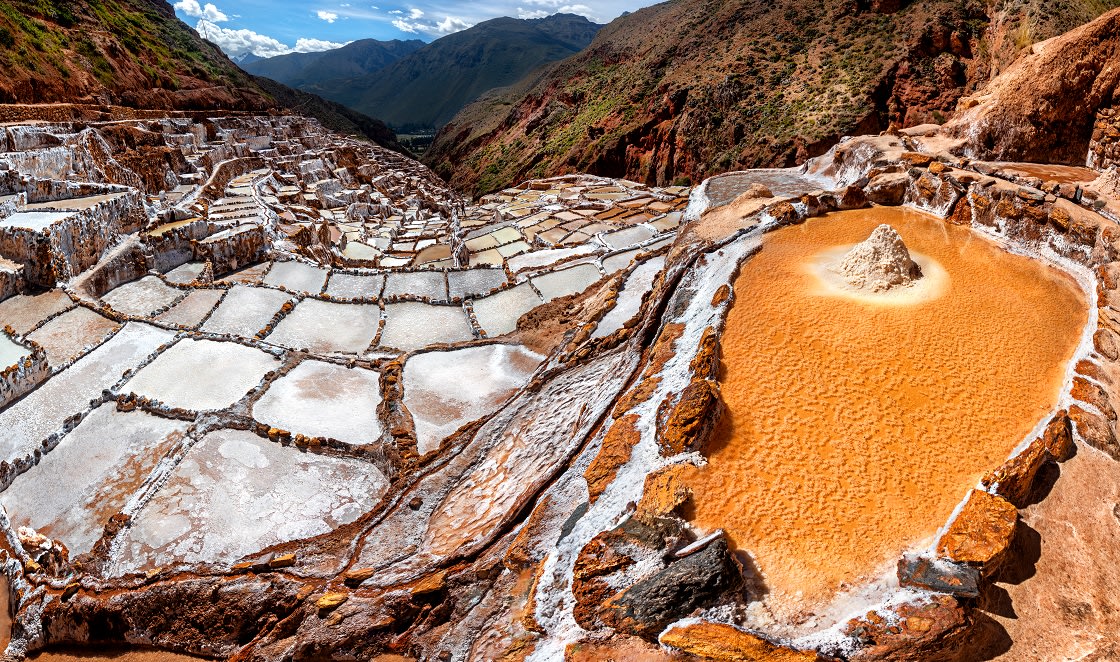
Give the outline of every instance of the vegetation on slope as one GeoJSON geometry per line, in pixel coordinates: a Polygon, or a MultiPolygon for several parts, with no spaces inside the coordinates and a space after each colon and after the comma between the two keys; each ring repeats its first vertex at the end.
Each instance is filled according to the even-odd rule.
{"type": "Polygon", "coordinates": [[[382,119],[398,130],[433,130],[448,121],[464,106],[488,90],[513,84],[543,65],[560,60],[579,51],[589,44],[601,26],[590,22],[581,16],[559,14],[540,19],[497,18],[437,40],[376,72],[354,78],[330,79],[326,69],[319,73],[320,82],[302,88],[382,119]]]}
{"type": "Polygon", "coordinates": [[[957,100],[990,78],[1035,39],[1056,35],[1120,2],[1116,0],[1003,0],[991,6],[978,0],[917,0],[903,7],[897,0],[779,0],[672,0],[622,17],[603,29],[588,49],[562,62],[517,91],[490,95],[465,108],[439,134],[424,159],[455,186],[476,193],[491,191],[528,177],[583,171],[659,184],[695,182],[718,172],[749,167],[788,166],[824,151],[844,135],[882,130],[890,126],[944,121],[954,112],[957,100]]]}

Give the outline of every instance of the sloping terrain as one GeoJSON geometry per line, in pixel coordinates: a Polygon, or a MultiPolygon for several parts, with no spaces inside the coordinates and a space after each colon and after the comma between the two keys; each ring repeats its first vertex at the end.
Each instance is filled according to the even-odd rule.
{"type": "Polygon", "coordinates": [[[1052,4],[1006,1],[993,6],[961,0],[919,0],[915,2],[792,2],[675,0],[641,10],[607,25],[588,49],[544,74],[528,91],[486,98],[464,109],[439,134],[424,161],[459,188],[476,193],[492,191],[529,176],[574,171],[626,177],[649,183],[695,182],[718,172],[751,167],[788,166],[823,152],[841,136],[948,119],[961,96],[974,91],[1035,40],[1057,35],[1098,15],[1117,3],[1076,1],[1052,4]]]}
{"type": "MultiPolygon", "coordinates": [[[[163,0],[89,0],[55,3],[36,0],[0,0],[0,104],[89,104],[109,110],[111,106],[145,109],[197,111],[214,109],[259,111],[287,107],[320,119],[328,128],[365,137],[381,145],[400,151],[395,135],[383,123],[317,97],[268,81],[258,81],[237,67],[219,49],[176,18],[173,8],[163,0]]],[[[8,112],[9,120],[22,115],[8,112]]],[[[30,120],[34,112],[21,116],[30,120]]]]}
{"type": "Polygon", "coordinates": [[[321,83],[309,85],[305,89],[382,119],[397,129],[435,129],[447,122],[464,106],[486,91],[515,83],[542,66],[574,54],[589,44],[600,27],[581,16],[557,14],[541,19],[496,18],[465,30],[439,39],[379,71],[355,78],[337,78],[328,70],[316,70],[321,83]]]}
{"type": "Polygon", "coordinates": [[[346,79],[373,73],[425,46],[421,40],[403,40],[381,41],[370,39],[353,41],[340,48],[326,51],[309,53],[292,53],[263,59],[259,58],[239,63],[244,70],[254,75],[266,77],[290,86],[298,88],[319,83],[326,77],[346,79]]]}

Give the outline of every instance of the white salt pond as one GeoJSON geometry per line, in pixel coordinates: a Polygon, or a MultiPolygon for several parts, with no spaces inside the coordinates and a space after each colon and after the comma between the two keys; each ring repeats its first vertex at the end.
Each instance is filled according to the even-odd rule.
{"type": "Polygon", "coordinates": [[[118,560],[109,571],[115,576],[162,566],[179,566],[205,563],[228,566],[268,546],[326,533],[357,518],[374,507],[389,486],[380,470],[367,462],[313,454],[264,440],[247,431],[222,430],[210,433],[187,453],[163,487],[137,515],[118,546],[118,560]]]}
{"type": "Polygon", "coordinates": [[[168,281],[179,284],[185,284],[193,281],[205,270],[205,263],[199,262],[189,262],[181,265],[164,274],[168,281]]]}
{"type": "Polygon", "coordinates": [[[277,290],[239,285],[229,290],[221,303],[202,327],[203,331],[214,333],[227,333],[247,337],[253,337],[269,323],[284,304],[291,300],[291,295],[277,290]]]}
{"type": "Polygon", "coordinates": [[[602,264],[604,271],[608,274],[616,273],[628,267],[636,256],[641,252],[640,248],[618,253],[602,259],[602,264]]]}
{"type": "Polygon", "coordinates": [[[5,333],[0,332],[0,369],[4,369],[17,363],[32,353],[30,349],[16,342],[5,333]]]}
{"type": "Polygon", "coordinates": [[[121,510],[167,452],[182,439],[189,423],[161,418],[138,411],[123,413],[117,411],[115,403],[110,402],[93,411],[33,468],[18,477],[0,498],[15,526],[29,526],[66,544],[72,556],[89,552],[100,537],[109,518],[121,510]]]}
{"type": "Polygon", "coordinates": [[[615,250],[630,247],[648,240],[655,236],[655,231],[648,227],[640,225],[637,225],[610,233],[604,234],[601,238],[608,247],[615,250]]]}
{"type": "Polygon", "coordinates": [[[599,322],[592,337],[599,338],[607,336],[619,330],[638,313],[644,295],[650,291],[657,276],[664,267],[665,259],[663,255],[641,262],[627,278],[614,306],[599,322]]]}
{"type": "Polygon", "coordinates": [[[192,329],[197,327],[216,306],[225,292],[221,290],[201,289],[194,289],[181,301],[172,308],[159,316],[155,319],[166,323],[184,326],[192,329]]]}
{"type": "Polygon", "coordinates": [[[449,295],[452,299],[459,299],[472,298],[489,292],[505,284],[507,279],[504,269],[480,268],[460,271],[450,271],[447,275],[449,295]]]}
{"type": "Polygon", "coordinates": [[[42,232],[56,223],[75,215],[73,212],[35,211],[25,211],[12,214],[0,221],[0,227],[6,227],[23,229],[35,232],[42,232]]]}
{"type": "Polygon", "coordinates": [[[60,429],[67,418],[88,408],[90,401],[120,380],[122,372],[133,368],[158,347],[173,339],[174,333],[132,321],[102,345],[0,413],[0,429],[5,432],[0,437],[0,459],[11,461],[35,449],[48,435],[60,429]]]}
{"type": "Polygon", "coordinates": [[[188,339],[181,340],[158,356],[153,362],[143,368],[122,388],[123,392],[132,392],[161,402],[167,406],[194,411],[202,411],[223,409],[235,403],[259,384],[265,373],[278,367],[280,361],[264,351],[231,342],[188,339]]]}
{"type": "Polygon", "coordinates": [[[385,323],[378,345],[407,351],[421,348],[438,343],[452,343],[475,339],[465,311],[459,306],[446,306],[434,305],[417,302],[403,302],[385,305],[385,323]]]}
{"type": "Polygon", "coordinates": [[[376,336],[381,315],[379,306],[372,304],[348,304],[327,302],[313,299],[306,299],[295,307],[277,326],[267,338],[268,342],[295,349],[306,349],[318,353],[336,352],[358,354],[367,350],[376,336]]]}
{"type": "Polygon", "coordinates": [[[496,337],[516,330],[517,321],[521,315],[544,303],[527,282],[507,290],[473,301],[475,316],[479,324],[489,337],[496,337]]]}
{"type": "Polygon", "coordinates": [[[139,317],[147,317],[159,309],[170,305],[187,293],[171,287],[155,276],[146,276],[140,279],[119,286],[102,296],[101,300],[120,314],[139,317]]]}
{"type": "Polygon", "coordinates": [[[360,274],[350,274],[333,272],[327,284],[326,293],[333,297],[344,298],[353,298],[374,299],[379,298],[386,278],[379,274],[370,275],[360,274]]]}
{"type": "Polygon", "coordinates": [[[418,450],[421,455],[437,449],[441,441],[465,424],[493,412],[514,393],[525,385],[544,357],[518,345],[492,344],[439,352],[429,352],[415,355],[406,362],[403,375],[404,402],[415,420],[418,450]]]}
{"type": "Polygon", "coordinates": [[[583,264],[533,277],[531,281],[547,302],[557,298],[581,292],[600,279],[602,275],[594,264],[583,264]]]}
{"type": "Polygon", "coordinates": [[[446,301],[448,297],[448,289],[443,271],[420,271],[416,272],[395,272],[387,275],[383,298],[389,299],[407,296],[425,298],[435,301],[446,301]]]}
{"type": "Polygon", "coordinates": [[[352,368],[315,360],[305,360],[290,372],[272,383],[253,408],[254,418],[271,426],[312,437],[329,437],[348,444],[360,445],[373,443],[381,437],[382,429],[377,416],[377,408],[381,401],[378,373],[360,368],[352,368]]]}
{"type": "Polygon", "coordinates": [[[317,294],[321,292],[326,281],[328,272],[325,268],[309,265],[302,262],[293,260],[294,261],[279,261],[275,263],[264,279],[264,284],[278,287],[283,286],[289,290],[317,294]]]}

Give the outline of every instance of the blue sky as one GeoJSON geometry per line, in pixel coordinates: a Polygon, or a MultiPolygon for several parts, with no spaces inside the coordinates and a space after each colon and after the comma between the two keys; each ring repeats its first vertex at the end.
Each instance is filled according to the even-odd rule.
{"type": "Polygon", "coordinates": [[[171,0],[179,17],[232,56],[250,52],[266,57],[297,51],[308,52],[336,48],[350,41],[363,38],[432,40],[499,16],[537,18],[560,12],[580,14],[600,23],[606,23],[623,13],[651,4],[655,0],[478,0],[474,2],[457,2],[445,0],[419,0],[402,4],[380,0],[327,0],[307,2],[298,0],[241,0],[237,1],[171,0]]]}

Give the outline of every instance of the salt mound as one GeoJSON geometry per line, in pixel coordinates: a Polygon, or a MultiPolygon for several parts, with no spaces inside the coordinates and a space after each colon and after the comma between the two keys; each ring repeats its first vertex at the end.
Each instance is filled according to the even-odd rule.
{"type": "Polygon", "coordinates": [[[841,261],[838,267],[839,274],[853,287],[874,292],[885,292],[895,288],[907,286],[922,277],[922,271],[918,264],[912,259],[908,250],[897,231],[889,225],[883,223],[875,229],[867,240],[855,246],[841,261]]]}

